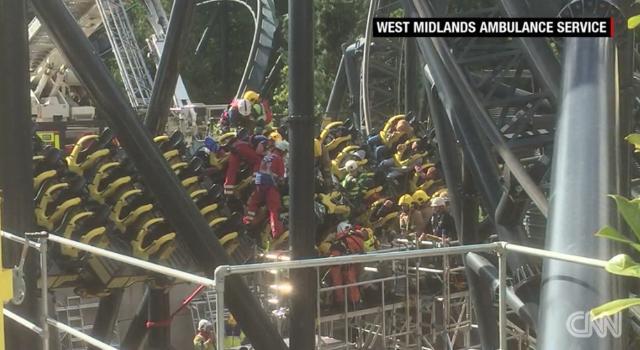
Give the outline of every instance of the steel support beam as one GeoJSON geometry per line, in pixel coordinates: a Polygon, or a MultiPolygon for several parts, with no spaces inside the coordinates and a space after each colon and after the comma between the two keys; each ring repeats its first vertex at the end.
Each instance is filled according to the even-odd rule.
{"type": "MultiPolygon", "coordinates": [[[[489,288],[484,293],[490,296],[496,296],[500,283],[498,274],[498,270],[494,265],[481,255],[474,253],[469,253],[465,255],[465,265],[472,269],[475,274],[480,277],[489,288]]],[[[536,327],[536,321],[529,312],[523,301],[517,296],[512,287],[507,287],[506,302],[511,310],[513,310],[520,319],[526,323],[528,327],[535,331],[536,327]]]]}
{"type": "Polygon", "coordinates": [[[179,74],[179,67],[180,57],[184,47],[192,17],[195,4],[195,0],[174,0],[168,28],[162,52],[156,74],[154,78],[154,84],[145,120],[145,124],[150,131],[155,135],[163,133],[167,122],[177,83],[179,74]]]}
{"type": "MultiPolygon", "coordinates": [[[[92,330],[92,336],[106,343],[110,343],[112,339],[114,329],[119,313],[122,302],[124,291],[123,289],[114,289],[109,296],[101,298],[99,304],[92,330]]],[[[91,347],[91,349],[99,349],[95,347],[91,347]]]]}
{"type": "MultiPolygon", "coordinates": [[[[546,38],[520,37],[516,40],[518,40],[526,54],[534,75],[550,93],[554,101],[558,101],[560,94],[559,78],[561,74],[560,64],[553,53],[550,46],[546,38]]],[[[530,15],[526,4],[521,0],[500,0],[504,11],[508,16],[513,18],[526,17],[530,15]]]]}
{"type": "MultiPolygon", "coordinates": [[[[615,125],[619,117],[616,104],[618,91],[615,42],[608,38],[567,38],[564,47],[564,62],[562,104],[557,127],[553,158],[551,198],[552,202],[546,238],[546,250],[606,260],[615,254],[614,246],[611,241],[593,236],[595,232],[605,225],[614,223],[616,217],[613,202],[606,196],[616,192],[616,178],[619,170],[616,161],[615,125]]],[[[546,259],[543,269],[542,293],[540,306],[538,346],[542,349],[622,349],[621,338],[616,339],[610,333],[603,336],[594,333],[590,337],[570,331],[566,324],[576,317],[585,317],[589,310],[603,303],[622,296],[619,284],[607,272],[582,265],[546,259]]],[[[582,318],[583,325],[589,323],[582,318]]]]}
{"type": "MultiPolygon", "coordinates": [[[[0,5],[0,77],[0,132],[0,186],[3,198],[2,214],[2,229],[22,235],[26,232],[30,232],[35,228],[34,217],[33,185],[31,132],[32,132],[29,79],[29,58],[26,16],[26,2],[17,0],[1,0],[0,5]]],[[[36,323],[39,315],[38,302],[39,295],[37,286],[38,270],[38,256],[31,251],[24,267],[26,287],[24,302],[19,306],[6,306],[11,310],[36,323]]],[[[39,337],[34,337],[31,331],[13,322],[9,322],[5,325],[6,349],[40,349],[41,343],[39,337]]],[[[17,265],[21,248],[15,244],[8,242],[2,245],[3,267],[12,268],[17,265]]]]}
{"type": "MultiPolygon", "coordinates": [[[[430,41],[432,44],[437,56],[441,58],[443,71],[449,76],[453,85],[455,85],[462,99],[460,101],[466,105],[477,127],[484,131],[485,136],[491,143],[494,149],[500,156],[503,160],[506,166],[518,181],[523,189],[529,196],[542,213],[546,216],[548,211],[548,202],[544,194],[537,185],[531,178],[517,158],[504,141],[503,136],[497,128],[477,95],[461,69],[456,63],[455,58],[442,38],[433,37],[421,42],[430,41]]],[[[413,8],[412,13],[423,17],[434,18],[434,12],[430,3],[413,0],[406,0],[413,8]]]]}
{"type": "Polygon", "coordinates": [[[336,120],[341,113],[341,108],[347,86],[347,77],[345,69],[345,55],[343,54],[340,60],[337,73],[333,83],[325,112],[325,117],[334,120],[336,120]]]}
{"type": "Polygon", "coordinates": [[[417,113],[419,108],[418,99],[418,79],[420,72],[417,56],[417,52],[416,43],[414,38],[405,38],[404,55],[404,107],[405,115],[411,111],[417,113]]]}
{"type": "MultiPolygon", "coordinates": [[[[313,1],[289,1],[289,38],[288,42],[289,84],[289,139],[291,143],[289,191],[290,197],[290,242],[292,253],[292,258],[296,260],[316,257],[315,240],[314,182],[309,180],[314,178],[313,144],[314,136],[313,53],[313,1]]],[[[315,268],[295,269],[290,271],[293,289],[291,297],[290,330],[290,349],[314,349],[316,345],[315,335],[316,319],[317,277],[315,268]]]]}
{"type": "MultiPolygon", "coordinates": [[[[147,132],[137,118],[133,110],[118,88],[105,65],[93,51],[90,43],[61,0],[31,0],[38,16],[45,25],[50,35],[73,68],[79,78],[91,93],[98,106],[104,110],[108,122],[115,132],[120,142],[140,173],[144,183],[153,194],[166,217],[191,250],[200,267],[207,275],[211,276],[216,266],[233,262],[220,244],[208,224],[167,163],[147,132]]],[[[286,346],[260,305],[239,276],[232,276],[226,281],[228,306],[256,349],[265,350],[286,349],[286,346]]]]}
{"type": "Polygon", "coordinates": [[[170,350],[171,344],[171,333],[170,324],[166,324],[170,316],[170,296],[169,289],[151,285],[149,293],[149,301],[151,306],[148,310],[148,322],[152,322],[154,324],[149,328],[147,340],[147,348],[150,350],[170,350]]]}
{"type": "Polygon", "coordinates": [[[146,323],[149,311],[150,288],[146,287],[145,291],[132,320],[121,343],[121,350],[138,350],[146,338],[147,332],[146,323]]]}

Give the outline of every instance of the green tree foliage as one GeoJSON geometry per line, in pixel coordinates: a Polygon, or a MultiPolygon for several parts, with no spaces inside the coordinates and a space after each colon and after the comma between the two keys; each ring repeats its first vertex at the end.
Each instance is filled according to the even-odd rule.
{"type": "MultiPolygon", "coordinates": [[[[254,28],[250,13],[243,6],[229,2],[218,2],[196,7],[191,27],[183,50],[180,71],[193,102],[212,103],[226,103],[234,96],[243,73],[253,36],[254,28]],[[196,55],[196,51],[203,32],[208,25],[209,32],[196,55]]],[[[315,24],[314,41],[314,90],[317,112],[324,111],[342,53],[341,45],[345,43],[350,44],[364,33],[368,5],[366,1],[354,0],[328,0],[314,2],[314,20],[315,24]]],[[[145,52],[149,52],[145,41],[153,32],[146,17],[147,11],[143,1],[131,1],[127,10],[140,46],[145,52]]],[[[286,63],[280,73],[280,80],[273,94],[273,111],[277,114],[286,114],[288,101],[288,68],[286,63]]],[[[280,23],[282,42],[280,52],[285,63],[287,58],[287,0],[275,0],[277,12],[280,16],[280,23]]],[[[116,79],[121,81],[115,61],[110,54],[105,59],[116,79]]],[[[170,14],[172,0],[162,0],[166,12],[170,14]]],[[[155,73],[155,65],[149,58],[148,64],[152,77],[155,73]]]]}
{"type": "MultiPolygon", "coordinates": [[[[314,1],[314,20],[315,24],[314,41],[314,80],[315,110],[317,114],[323,111],[328,99],[342,53],[341,45],[345,43],[350,44],[358,37],[363,35],[366,23],[367,2],[362,1],[336,0],[314,1]]],[[[273,105],[274,113],[287,114],[288,92],[287,80],[288,76],[288,68],[285,64],[281,72],[281,84],[276,88],[273,99],[273,105]]],[[[286,62],[286,48],[287,26],[286,16],[283,16],[283,45],[285,49],[283,56],[286,62]]]]}

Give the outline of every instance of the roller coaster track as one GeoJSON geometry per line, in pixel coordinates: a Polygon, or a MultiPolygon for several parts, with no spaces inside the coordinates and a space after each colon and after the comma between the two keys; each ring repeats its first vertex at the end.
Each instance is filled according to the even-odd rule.
{"type": "MultiPolygon", "coordinates": [[[[144,54],[136,41],[124,4],[121,0],[82,0],[64,2],[89,37],[103,27],[117,62],[126,93],[132,106],[139,110],[145,109],[149,102],[153,81],[143,58],[144,54]]],[[[274,48],[274,41],[278,24],[275,11],[275,6],[272,0],[256,0],[256,28],[244,73],[238,88],[238,95],[247,88],[260,91],[268,73],[274,48]]],[[[39,74],[33,78],[39,80],[46,71],[45,67],[55,67],[63,65],[64,61],[57,54],[56,47],[38,20],[34,19],[29,27],[31,71],[39,74]]],[[[168,17],[158,2],[153,0],[145,0],[149,13],[149,19],[155,34],[149,47],[159,59],[162,49],[162,41],[165,34],[168,17]]],[[[190,110],[192,104],[183,80],[179,78],[176,90],[175,102],[180,109],[190,110]]],[[[107,52],[103,41],[100,51],[107,52]]],[[[201,4],[210,3],[202,0],[201,4]]]]}

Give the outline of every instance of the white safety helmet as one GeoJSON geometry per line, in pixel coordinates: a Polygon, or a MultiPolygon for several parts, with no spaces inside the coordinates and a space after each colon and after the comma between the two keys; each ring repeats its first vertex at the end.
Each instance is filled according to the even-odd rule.
{"type": "Polygon", "coordinates": [[[446,205],[446,202],[444,198],[440,197],[435,197],[437,198],[433,198],[431,202],[431,207],[435,207],[444,206],[446,205]]]}
{"type": "Polygon", "coordinates": [[[288,152],[289,150],[289,144],[288,142],[283,140],[284,141],[279,141],[275,142],[275,148],[280,150],[283,152],[288,152]]]}
{"type": "Polygon", "coordinates": [[[203,331],[205,330],[213,327],[212,323],[208,320],[204,319],[201,319],[198,324],[198,329],[199,331],[203,331]]]}
{"type": "Polygon", "coordinates": [[[247,100],[245,99],[241,99],[237,100],[237,107],[240,114],[244,116],[249,116],[251,113],[252,104],[247,100]]]}
{"type": "Polygon", "coordinates": [[[344,222],[340,222],[337,227],[337,232],[343,232],[351,229],[352,227],[352,225],[347,221],[342,221],[344,222]]]}
{"type": "Polygon", "coordinates": [[[348,160],[345,164],[345,170],[347,170],[349,172],[354,171],[358,169],[358,163],[354,160],[348,160]]]}

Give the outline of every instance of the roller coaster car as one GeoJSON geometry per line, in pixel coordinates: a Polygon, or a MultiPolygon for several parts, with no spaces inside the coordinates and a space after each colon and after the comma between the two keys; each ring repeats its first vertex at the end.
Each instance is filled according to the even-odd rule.
{"type": "Polygon", "coordinates": [[[58,175],[58,171],[54,170],[47,170],[36,174],[38,175],[33,179],[34,185],[34,191],[37,191],[42,187],[43,183],[56,178],[58,175]]]}
{"type": "Polygon", "coordinates": [[[100,136],[96,135],[88,135],[80,138],[75,145],[71,153],[67,158],[69,170],[80,175],[83,175],[84,171],[93,166],[101,160],[111,154],[112,150],[105,148],[94,150],[96,148],[91,145],[102,144],[97,142],[100,136]]]}
{"type": "MultiPolygon", "coordinates": [[[[108,228],[106,224],[109,214],[109,208],[105,206],[97,207],[97,211],[88,211],[78,210],[74,212],[68,212],[59,227],[56,231],[62,233],[64,237],[70,239],[101,248],[106,248],[109,243],[107,235],[108,228]]],[[[61,253],[66,256],[72,258],[78,258],[80,255],[79,251],[66,245],[61,247],[61,253]]]]}
{"type": "Polygon", "coordinates": [[[110,218],[114,223],[117,229],[124,233],[130,225],[136,221],[142,214],[149,212],[153,209],[153,206],[150,199],[139,189],[132,189],[122,194],[113,206],[111,211],[110,218]]]}
{"type": "Polygon", "coordinates": [[[338,191],[334,191],[328,194],[320,193],[316,195],[320,200],[320,202],[326,209],[326,214],[333,215],[338,215],[347,216],[351,213],[351,209],[349,206],[344,204],[344,199],[342,194],[338,191]]]}
{"type": "Polygon", "coordinates": [[[66,169],[67,165],[65,161],[63,153],[58,149],[52,147],[48,147],[38,155],[33,156],[34,170],[34,174],[39,174],[46,171],[51,170],[60,170],[66,169]]]}
{"type": "Polygon", "coordinates": [[[416,163],[420,160],[425,158],[429,154],[426,150],[421,152],[419,151],[415,152],[410,150],[414,142],[418,142],[421,140],[417,138],[413,138],[403,143],[402,146],[397,147],[406,149],[406,151],[402,151],[400,150],[396,151],[393,157],[397,167],[411,166],[416,163]]]}
{"type": "Polygon", "coordinates": [[[120,190],[129,185],[131,186],[133,180],[131,176],[126,176],[124,175],[119,162],[110,162],[101,165],[93,179],[88,186],[89,192],[93,199],[101,203],[105,203],[111,199],[120,190]]]}
{"type": "Polygon", "coordinates": [[[405,115],[400,114],[402,115],[397,115],[388,119],[385,123],[383,129],[379,132],[379,136],[380,136],[384,144],[387,145],[394,140],[390,140],[391,129],[401,120],[405,120],[405,115]]]}
{"type": "Polygon", "coordinates": [[[36,195],[36,206],[35,211],[37,224],[44,227],[52,231],[54,227],[59,224],[66,212],[81,204],[82,200],[79,196],[82,190],[85,181],[80,177],[72,177],[69,182],[57,183],[45,182],[41,187],[39,191],[36,195]]]}
{"type": "Polygon", "coordinates": [[[209,222],[209,226],[216,232],[217,237],[220,243],[224,248],[231,256],[239,246],[239,242],[237,240],[240,234],[234,224],[235,220],[231,220],[227,217],[216,217],[209,222]]]}
{"type": "Polygon", "coordinates": [[[171,136],[165,135],[161,135],[154,138],[154,142],[158,145],[162,153],[165,153],[171,150],[175,150],[184,151],[184,135],[177,129],[171,136]]]}
{"type": "Polygon", "coordinates": [[[221,147],[227,149],[235,140],[237,136],[235,132],[228,132],[219,136],[216,141],[217,141],[220,146],[221,147]]]}
{"type": "Polygon", "coordinates": [[[165,260],[170,257],[173,252],[176,248],[175,239],[176,235],[165,222],[164,218],[157,217],[146,221],[131,242],[132,250],[135,257],[146,260],[165,260]]]}
{"type": "Polygon", "coordinates": [[[342,149],[338,154],[332,161],[332,174],[340,180],[342,180],[347,174],[344,168],[345,163],[349,160],[355,160],[361,168],[369,162],[366,158],[362,159],[356,155],[354,153],[362,149],[358,146],[350,145],[342,149]]]}
{"type": "Polygon", "coordinates": [[[395,204],[392,206],[387,208],[383,208],[384,202],[388,199],[379,199],[371,205],[371,209],[369,213],[369,221],[371,225],[374,229],[378,229],[383,228],[390,225],[395,224],[399,215],[398,208],[395,204]]]}

